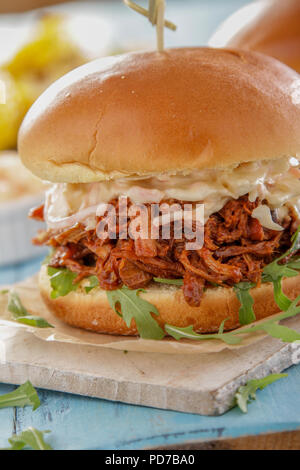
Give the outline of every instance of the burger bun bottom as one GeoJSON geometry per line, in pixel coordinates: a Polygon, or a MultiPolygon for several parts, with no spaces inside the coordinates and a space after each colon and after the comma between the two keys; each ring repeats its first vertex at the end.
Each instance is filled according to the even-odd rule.
{"type": "MultiPolygon", "coordinates": [[[[201,333],[208,333],[217,332],[222,322],[226,320],[224,330],[231,330],[239,327],[239,312],[240,304],[232,288],[215,287],[209,288],[205,291],[200,307],[191,307],[186,302],[181,288],[173,285],[154,283],[147,287],[146,292],[139,292],[141,297],[155,306],[159,312],[159,316],[153,314],[153,316],[162,327],[167,324],[179,327],[185,327],[193,325],[195,331],[201,333]]],[[[124,320],[110,307],[105,290],[95,287],[87,294],[83,286],[88,285],[87,281],[82,281],[76,290],[64,296],[55,299],[51,299],[51,287],[46,265],[43,265],[40,272],[39,285],[42,297],[51,312],[62,321],[72,326],[107,334],[133,336],[138,334],[134,319],[128,329],[124,320]]],[[[251,294],[254,300],[254,310],[257,321],[279,312],[279,308],[274,300],[272,283],[265,283],[251,290],[251,294]]],[[[291,299],[295,299],[300,292],[300,275],[294,277],[283,279],[283,292],[291,299]]]]}

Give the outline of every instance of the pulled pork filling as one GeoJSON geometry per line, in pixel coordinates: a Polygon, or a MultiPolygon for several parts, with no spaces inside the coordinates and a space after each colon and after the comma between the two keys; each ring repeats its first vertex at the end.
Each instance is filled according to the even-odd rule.
{"type": "MultiPolygon", "coordinates": [[[[204,228],[204,243],[202,249],[186,251],[186,238],[178,239],[172,238],[172,225],[170,240],[165,240],[160,236],[157,240],[149,239],[121,239],[122,226],[117,225],[117,239],[100,240],[97,235],[97,227],[90,229],[79,222],[68,228],[52,229],[42,232],[33,240],[36,245],[45,244],[55,249],[48,265],[57,268],[65,267],[78,274],[74,282],[78,282],[83,278],[93,275],[97,276],[100,287],[106,290],[114,290],[124,285],[132,289],[145,287],[156,277],[168,279],[183,279],[183,293],[188,305],[199,306],[205,289],[210,286],[231,286],[244,281],[260,283],[263,268],[289,248],[291,236],[296,230],[299,223],[297,215],[293,208],[288,209],[280,222],[281,230],[273,230],[262,226],[258,219],[251,216],[253,211],[263,202],[258,199],[251,201],[247,194],[235,200],[228,201],[222,209],[210,215],[206,221],[204,228]]],[[[41,221],[44,217],[44,206],[31,211],[31,217],[41,221]]],[[[178,203],[183,206],[184,201],[166,200],[167,204],[178,203]]],[[[114,205],[118,215],[118,200],[114,199],[109,202],[114,205]]],[[[277,223],[275,210],[272,215],[273,222],[277,223]]],[[[132,218],[128,217],[126,224],[130,224],[132,218]]],[[[97,217],[97,224],[101,222],[101,217],[97,217]]],[[[132,204],[128,198],[128,205],[132,204]]]]}

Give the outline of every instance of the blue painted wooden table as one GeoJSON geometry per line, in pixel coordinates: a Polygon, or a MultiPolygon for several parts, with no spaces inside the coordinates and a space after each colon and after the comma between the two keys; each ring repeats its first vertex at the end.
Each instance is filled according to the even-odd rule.
{"type": "MultiPolygon", "coordinates": [[[[54,392],[39,390],[42,406],[34,412],[29,408],[0,410],[0,448],[7,445],[7,439],[14,432],[19,432],[29,426],[34,426],[39,429],[49,429],[52,433],[46,438],[55,449],[138,449],[181,444],[192,441],[231,437],[237,437],[272,432],[300,430],[300,365],[288,369],[289,377],[275,383],[257,395],[257,401],[250,405],[248,414],[244,415],[236,408],[222,416],[216,417],[209,417],[159,410],[54,392]]],[[[165,32],[167,45],[200,45],[205,43],[218,24],[229,14],[248,1],[246,0],[187,0],[183,2],[169,0],[168,17],[179,25],[178,33],[165,32]]],[[[127,40],[143,39],[154,41],[153,30],[136,15],[117,5],[105,6],[100,4],[98,12],[113,20],[115,25],[122,25],[121,31],[126,31],[127,40]]],[[[0,269],[0,284],[14,283],[38,271],[41,259],[36,259],[29,262],[0,269]]],[[[14,390],[13,386],[0,384],[0,394],[14,390]]],[[[90,5],[84,7],[90,9],[90,5]]],[[[59,7],[65,9],[70,7],[59,7]]]]}
{"type": "MultiPolygon", "coordinates": [[[[139,449],[172,445],[201,440],[212,440],[220,437],[225,438],[274,432],[300,430],[300,365],[288,369],[288,378],[277,382],[257,394],[257,401],[251,404],[247,416],[235,408],[220,417],[209,417],[148,408],[77,396],[69,394],[39,390],[42,406],[33,413],[31,408],[19,409],[0,409],[0,448],[7,444],[7,438],[14,432],[20,432],[30,425],[40,429],[48,429],[52,431],[47,439],[55,449],[139,449]]],[[[36,259],[30,262],[0,269],[0,284],[13,283],[34,273],[39,269],[41,259],[36,259]]],[[[0,393],[6,393],[15,388],[10,385],[0,385],[0,393]]]]}

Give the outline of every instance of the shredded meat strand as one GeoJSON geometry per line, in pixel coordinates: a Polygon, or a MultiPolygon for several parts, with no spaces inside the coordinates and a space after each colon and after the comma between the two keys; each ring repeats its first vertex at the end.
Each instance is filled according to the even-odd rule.
{"type": "MultiPolygon", "coordinates": [[[[282,223],[284,230],[279,232],[263,228],[259,221],[251,216],[252,212],[261,201],[250,202],[247,196],[227,202],[221,210],[208,218],[204,228],[204,246],[200,250],[189,251],[185,249],[185,239],[174,239],[174,227],[171,227],[171,240],[164,240],[161,233],[157,240],[147,239],[123,239],[122,234],[131,221],[130,217],[117,226],[117,240],[102,240],[97,237],[96,229],[87,231],[82,224],[77,224],[70,228],[58,231],[49,230],[38,234],[33,243],[45,244],[56,248],[49,264],[54,267],[65,267],[78,274],[75,282],[92,275],[98,276],[100,287],[109,291],[124,286],[135,289],[147,286],[154,277],[177,279],[184,278],[183,293],[188,304],[192,306],[200,306],[205,287],[213,285],[231,286],[239,282],[248,281],[260,283],[263,268],[287,249],[290,244],[290,237],[300,223],[292,209],[289,215],[282,223]]],[[[43,206],[31,211],[30,216],[38,220],[43,220],[43,206]]],[[[184,205],[182,201],[167,200],[169,204],[177,203],[184,205]]],[[[118,215],[118,200],[111,201],[115,206],[118,215]]]]}

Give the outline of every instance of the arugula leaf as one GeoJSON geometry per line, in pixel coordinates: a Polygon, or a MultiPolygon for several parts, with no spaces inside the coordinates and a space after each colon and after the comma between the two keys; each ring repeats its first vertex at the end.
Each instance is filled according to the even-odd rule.
{"type": "Polygon", "coordinates": [[[13,313],[15,319],[29,315],[28,311],[26,309],[22,304],[20,299],[17,293],[13,291],[10,291],[9,295],[8,306],[8,310],[12,313],[13,313]]]}
{"type": "Polygon", "coordinates": [[[294,233],[291,238],[291,243],[292,241],[291,247],[282,255],[277,259],[277,262],[285,258],[290,256],[293,253],[299,250],[300,248],[300,224],[297,229],[294,233]]]}
{"type": "Polygon", "coordinates": [[[289,256],[294,252],[299,250],[300,245],[300,225],[291,238],[292,243],[290,248],[285,253],[268,265],[263,269],[262,280],[264,282],[272,282],[274,289],[274,297],[275,301],[281,310],[287,310],[291,304],[291,300],[283,293],[282,288],[281,282],[284,277],[293,277],[299,274],[297,270],[293,269],[293,267],[297,266],[294,262],[283,264],[279,264],[279,261],[289,256]]]}
{"type": "Polygon", "coordinates": [[[73,283],[77,276],[77,274],[65,268],[58,268],[48,267],[48,274],[50,278],[50,282],[52,290],[51,295],[51,299],[55,299],[61,296],[65,296],[72,291],[76,290],[78,286],[78,283],[73,283]]]}
{"type": "Polygon", "coordinates": [[[225,323],[227,319],[223,320],[219,328],[219,332],[216,334],[197,334],[193,329],[193,325],[183,328],[182,328],[166,324],[164,328],[166,332],[176,340],[184,339],[201,340],[218,339],[228,344],[234,345],[242,342],[243,338],[237,336],[252,333],[259,331],[263,331],[272,337],[280,339],[284,342],[292,342],[300,339],[300,333],[285,326],[279,325],[279,321],[296,316],[300,313],[300,306],[296,306],[300,300],[300,296],[292,302],[288,310],[273,319],[269,319],[261,323],[242,330],[223,333],[225,323]]]}
{"type": "Polygon", "coordinates": [[[241,325],[246,325],[255,321],[256,319],[253,309],[253,305],[254,301],[249,291],[251,288],[255,287],[255,283],[245,282],[241,282],[232,287],[241,305],[239,312],[239,321],[241,325]]]}
{"type": "Polygon", "coordinates": [[[231,334],[248,333],[252,333],[258,331],[263,331],[269,335],[275,338],[280,339],[284,342],[292,342],[300,339],[300,333],[285,326],[279,325],[279,321],[296,316],[300,313],[300,306],[296,306],[300,300],[300,296],[298,296],[290,305],[288,309],[276,318],[267,320],[259,324],[246,329],[244,329],[240,332],[234,332],[231,334]]]}
{"type": "Polygon", "coordinates": [[[10,291],[9,294],[8,306],[8,310],[12,313],[13,317],[17,322],[21,323],[40,328],[49,328],[49,327],[53,328],[54,327],[44,319],[40,317],[33,315],[29,314],[29,313],[23,305],[17,293],[13,291],[10,291]]]}
{"type": "Polygon", "coordinates": [[[299,303],[300,299],[300,295],[293,301],[292,301],[288,309],[277,316],[276,320],[277,322],[285,319],[293,317],[299,314],[300,312],[300,306],[296,305],[299,303]]]}
{"type": "Polygon", "coordinates": [[[273,287],[274,299],[277,304],[281,310],[286,311],[289,307],[291,304],[291,300],[283,293],[282,288],[282,277],[279,277],[279,278],[275,280],[274,278],[273,283],[273,287]]]}
{"type": "Polygon", "coordinates": [[[246,385],[239,387],[235,395],[235,403],[240,409],[243,413],[247,413],[248,409],[247,404],[256,399],[256,392],[258,389],[262,390],[262,389],[280,379],[288,376],[288,374],[271,374],[261,379],[250,380],[246,385]]]}
{"type": "Polygon", "coordinates": [[[169,279],[154,277],[153,279],[155,282],[167,284],[181,286],[183,285],[183,279],[169,279]]]}
{"type": "Polygon", "coordinates": [[[235,336],[231,333],[223,333],[222,330],[224,327],[224,321],[221,325],[219,330],[222,333],[212,334],[199,334],[194,331],[192,325],[184,328],[182,328],[166,324],[164,328],[167,333],[175,339],[178,340],[183,339],[200,340],[219,339],[227,344],[232,345],[238,344],[243,340],[235,336]]]}
{"type": "Polygon", "coordinates": [[[99,286],[99,281],[97,277],[98,276],[91,276],[88,278],[90,282],[90,285],[86,287],[85,288],[86,293],[88,293],[94,288],[99,286]]]}
{"type": "Polygon", "coordinates": [[[151,314],[159,315],[159,313],[155,306],[140,297],[139,293],[145,291],[142,289],[132,290],[124,286],[120,289],[106,292],[109,303],[111,307],[117,314],[123,318],[129,328],[132,320],[134,318],[140,337],[147,339],[154,339],[158,340],[163,338],[165,334],[162,328],[158,324],[151,314]],[[121,311],[118,310],[118,305],[121,309],[121,311]]]}
{"type": "Polygon", "coordinates": [[[19,407],[32,406],[34,411],[40,406],[40,402],[39,398],[35,389],[29,380],[15,390],[7,394],[0,396],[0,408],[13,407],[19,407]]]}
{"type": "Polygon", "coordinates": [[[49,431],[40,431],[32,427],[30,427],[18,435],[14,435],[10,438],[8,440],[12,447],[2,450],[21,450],[25,448],[25,447],[29,447],[34,450],[53,450],[51,446],[44,441],[44,434],[51,432],[49,431]]]}
{"type": "MultiPolygon", "coordinates": [[[[52,289],[51,298],[55,299],[61,296],[65,296],[71,292],[71,291],[75,291],[78,287],[78,283],[73,283],[77,276],[77,273],[73,273],[73,272],[66,268],[55,268],[48,266],[48,274],[50,278],[50,282],[52,289]]],[[[99,286],[99,282],[97,276],[91,276],[87,278],[90,282],[90,285],[85,287],[86,293],[89,293],[95,287],[99,286]]]]}
{"type": "Polygon", "coordinates": [[[300,333],[292,329],[282,325],[280,325],[277,323],[272,323],[268,324],[268,322],[263,328],[265,332],[274,338],[281,339],[281,341],[289,343],[300,340],[300,333]]]}
{"type": "Polygon", "coordinates": [[[54,326],[48,323],[44,318],[32,315],[27,315],[29,316],[22,317],[18,317],[16,320],[17,322],[31,326],[39,328],[54,328],[54,326]]]}
{"type": "Polygon", "coordinates": [[[227,319],[224,319],[220,325],[218,332],[218,334],[223,334],[224,330],[224,328],[226,321],[230,318],[225,318],[227,319]]]}
{"type": "Polygon", "coordinates": [[[263,270],[263,282],[272,282],[275,280],[285,277],[294,277],[298,275],[298,272],[294,269],[290,269],[289,264],[283,265],[279,265],[275,259],[274,261],[266,266],[263,270]]]}
{"type": "Polygon", "coordinates": [[[288,267],[292,269],[300,270],[300,258],[298,257],[291,259],[287,264],[288,267]]]}
{"type": "Polygon", "coordinates": [[[283,293],[282,288],[282,279],[285,277],[293,277],[298,275],[298,271],[290,268],[286,265],[279,265],[276,260],[264,267],[262,277],[262,282],[272,282],[274,291],[274,299],[276,303],[281,310],[287,310],[291,304],[291,300],[283,293]]]}

